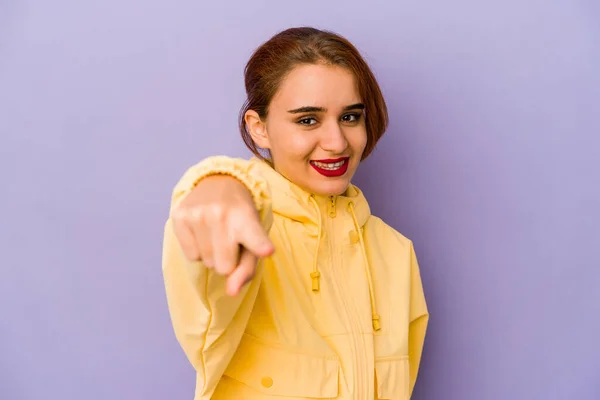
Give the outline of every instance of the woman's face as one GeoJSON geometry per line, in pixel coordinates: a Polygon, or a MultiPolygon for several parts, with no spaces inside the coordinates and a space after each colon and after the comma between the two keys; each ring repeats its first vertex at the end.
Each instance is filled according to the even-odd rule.
{"type": "Polygon", "coordinates": [[[269,106],[268,116],[265,121],[261,121],[256,112],[251,110],[246,113],[246,122],[254,140],[257,145],[270,151],[275,169],[289,180],[308,191],[320,195],[339,195],[345,192],[359,164],[367,141],[366,128],[364,118],[364,106],[358,92],[354,75],[343,67],[324,65],[301,65],[296,67],[286,76],[269,106]]]}

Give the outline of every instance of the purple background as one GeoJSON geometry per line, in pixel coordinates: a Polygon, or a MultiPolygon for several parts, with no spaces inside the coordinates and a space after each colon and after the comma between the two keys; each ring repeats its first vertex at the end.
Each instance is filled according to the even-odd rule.
{"type": "Polygon", "coordinates": [[[355,182],[364,189],[375,213],[415,241],[432,318],[415,400],[600,399],[600,149],[600,7],[596,1],[391,1],[375,3],[360,1],[206,1],[129,0],[81,1],[1,0],[0,5],[0,270],[0,400],[192,399],[194,374],[175,341],[167,312],[160,266],[162,231],[172,187],[186,167],[211,154],[247,155],[237,132],[236,117],[243,100],[242,69],[253,48],[282,28],[305,24],[336,30],[354,42],[372,64],[389,102],[391,126],[375,155],[361,169],[355,182]]]}

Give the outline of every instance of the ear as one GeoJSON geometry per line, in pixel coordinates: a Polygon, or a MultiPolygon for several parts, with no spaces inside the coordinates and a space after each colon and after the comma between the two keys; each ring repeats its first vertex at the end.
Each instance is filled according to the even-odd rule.
{"type": "Polygon", "coordinates": [[[256,111],[252,110],[248,110],[245,114],[244,119],[251,137],[255,144],[259,147],[265,149],[270,149],[270,144],[267,131],[266,121],[262,121],[260,117],[256,111]]]}

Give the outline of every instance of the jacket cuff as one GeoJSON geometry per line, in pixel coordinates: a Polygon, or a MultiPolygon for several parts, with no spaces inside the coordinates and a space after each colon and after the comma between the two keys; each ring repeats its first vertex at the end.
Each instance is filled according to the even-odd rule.
{"type": "Polygon", "coordinates": [[[265,208],[266,204],[270,202],[270,194],[267,182],[261,175],[257,169],[255,163],[239,158],[234,158],[226,156],[213,156],[205,159],[187,170],[174,189],[171,204],[171,210],[190,192],[196,187],[201,180],[207,177],[215,175],[228,175],[237,179],[251,192],[254,204],[258,211],[262,213],[265,208]]]}

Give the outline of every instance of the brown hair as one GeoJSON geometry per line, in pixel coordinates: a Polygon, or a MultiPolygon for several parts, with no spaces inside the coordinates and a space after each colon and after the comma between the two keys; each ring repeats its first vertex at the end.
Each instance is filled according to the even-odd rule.
{"type": "Polygon", "coordinates": [[[267,117],[269,105],[284,77],[298,64],[312,64],[323,63],[347,68],[356,77],[359,93],[365,105],[367,143],[361,159],[365,159],[370,154],[388,126],[388,116],[387,107],[379,86],[371,70],[356,48],[346,39],[335,33],[309,27],[290,28],[277,34],[257,49],[252,55],[245,68],[245,84],[247,99],[240,112],[239,119],[240,132],[247,147],[257,156],[263,158],[257,146],[252,139],[245,122],[244,116],[248,110],[255,110],[263,120],[267,117]]]}

